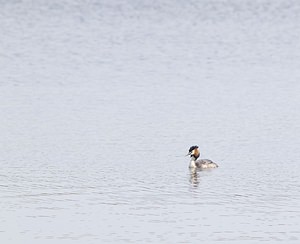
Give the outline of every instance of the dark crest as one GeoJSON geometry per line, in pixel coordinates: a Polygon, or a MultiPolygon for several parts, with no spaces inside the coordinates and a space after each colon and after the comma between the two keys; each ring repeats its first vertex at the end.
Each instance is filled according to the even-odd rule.
{"type": "Polygon", "coordinates": [[[193,150],[198,148],[198,146],[196,144],[195,146],[191,146],[189,150],[189,152],[192,152],[193,150]]]}

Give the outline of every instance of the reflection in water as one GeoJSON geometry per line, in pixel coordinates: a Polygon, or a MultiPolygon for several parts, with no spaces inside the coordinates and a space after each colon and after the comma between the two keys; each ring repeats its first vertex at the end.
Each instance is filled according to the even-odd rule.
{"type": "Polygon", "coordinates": [[[199,181],[199,177],[197,169],[191,168],[190,171],[190,182],[192,186],[196,187],[198,186],[200,182],[199,181]]]}

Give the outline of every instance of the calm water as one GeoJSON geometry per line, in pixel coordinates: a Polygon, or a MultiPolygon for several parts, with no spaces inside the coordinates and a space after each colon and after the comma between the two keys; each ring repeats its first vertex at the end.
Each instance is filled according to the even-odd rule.
{"type": "Polygon", "coordinates": [[[225,1],[93,1],[43,1],[0,1],[0,144],[0,243],[193,243],[217,241],[221,243],[251,243],[261,241],[300,242],[300,112],[300,2],[295,0],[225,1]],[[191,173],[188,168],[189,159],[184,157],[189,147],[198,143],[203,157],[217,161],[220,167],[216,170],[191,173]]]}

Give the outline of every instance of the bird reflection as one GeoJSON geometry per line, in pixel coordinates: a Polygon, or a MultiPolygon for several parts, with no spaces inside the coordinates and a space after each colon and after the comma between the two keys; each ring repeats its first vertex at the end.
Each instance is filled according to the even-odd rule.
{"type": "Polygon", "coordinates": [[[197,187],[199,185],[200,181],[199,182],[199,177],[197,169],[193,168],[191,168],[190,171],[190,182],[192,186],[197,187]]]}

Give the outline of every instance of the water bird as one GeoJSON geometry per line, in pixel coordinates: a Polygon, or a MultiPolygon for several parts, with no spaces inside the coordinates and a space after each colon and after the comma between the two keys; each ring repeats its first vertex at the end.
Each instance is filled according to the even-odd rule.
{"type": "Polygon", "coordinates": [[[202,169],[217,168],[218,166],[217,164],[212,161],[208,159],[197,159],[200,157],[200,153],[199,148],[196,144],[195,146],[191,146],[187,155],[185,156],[190,156],[190,161],[189,168],[194,169],[202,169]]]}

